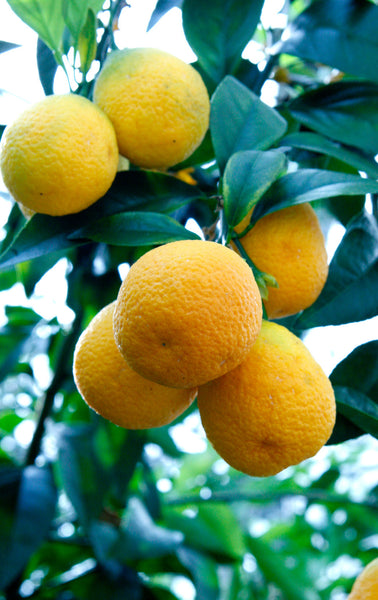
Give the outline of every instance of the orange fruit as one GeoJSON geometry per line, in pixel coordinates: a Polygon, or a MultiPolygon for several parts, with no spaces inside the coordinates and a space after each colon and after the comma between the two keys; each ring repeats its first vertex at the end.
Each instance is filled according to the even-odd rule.
{"type": "MultiPolygon", "coordinates": [[[[312,305],[318,297],[324,286],[328,273],[327,255],[324,238],[316,213],[309,203],[305,203],[288,207],[269,214],[259,219],[249,232],[245,236],[241,237],[240,241],[246,252],[258,269],[273,276],[279,287],[268,287],[268,299],[263,302],[269,319],[276,319],[295,314],[312,305]]],[[[248,225],[251,214],[234,229],[240,233],[248,225]]]]}
{"type": "Polygon", "coordinates": [[[115,342],[113,332],[113,317],[115,301],[102,309],[93,319],[81,335],[75,348],[73,370],[75,383],[83,398],[90,407],[105,418],[122,427],[130,429],[141,429],[157,427],[168,424],[181,414],[193,401],[196,395],[196,389],[177,389],[165,387],[145,379],[132,370],[120,353],[115,342]]]}
{"type": "Polygon", "coordinates": [[[193,67],[167,52],[151,48],[134,48],[114,51],[110,53],[95,81],[94,92],[94,100],[107,114],[115,127],[120,153],[129,159],[135,166],[151,169],[165,169],[182,161],[191,155],[201,142],[208,128],[210,105],[208,93],[200,75],[193,67]]]}
{"type": "Polygon", "coordinates": [[[378,557],[369,563],[363,570],[356,579],[354,583],[351,591],[348,597],[348,600],[377,600],[378,596],[378,557]]]}
{"type": "Polygon", "coordinates": [[[79,212],[93,203],[106,193],[113,181],[117,170],[119,154],[114,129],[108,117],[94,104],[86,98],[73,94],[49,96],[27,109],[12,123],[6,127],[1,142],[0,166],[5,185],[16,201],[26,209],[55,216],[79,212]]]}
{"type": "Polygon", "coordinates": [[[275,323],[264,320],[259,335],[242,363],[221,377],[198,388],[198,406],[203,426],[209,440],[222,458],[234,468],[252,476],[270,476],[315,455],[330,437],[335,421],[335,399],[333,389],[329,380],[303,343],[286,328],[275,323]]]}
{"type": "Polygon", "coordinates": [[[230,249],[215,242],[196,240],[185,240],[166,244],[149,251],[132,265],[119,291],[114,317],[114,328],[116,342],[121,352],[132,368],[143,376],[164,385],[191,388],[220,376],[241,362],[253,343],[260,329],[262,316],[261,298],[252,271],[244,260],[230,249]]]}

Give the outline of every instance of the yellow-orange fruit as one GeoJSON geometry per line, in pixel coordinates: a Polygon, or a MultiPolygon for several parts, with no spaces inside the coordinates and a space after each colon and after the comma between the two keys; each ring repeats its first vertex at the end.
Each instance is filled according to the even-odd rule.
{"type": "MultiPolygon", "coordinates": [[[[324,286],[328,273],[328,265],[324,237],[316,214],[310,204],[305,203],[288,207],[269,214],[259,219],[253,227],[240,241],[246,252],[258,269],[273,276],[277,282],[278,287],[268,287],[268,299],[264,301],[267,314],[270,319],[276,319],[295,314],[312,305],[318,297],[324,286]]],[[[235,228],[239,233],[247,226],[251,215],[235,228]]]]}
{"type": "Polygon", "coordinates": [[[262,317],[261,297],[251,269],[241,257],[230,249],[217,243],[199,240],[185,240],[165,244],[144,254],[130,269],[119,291],[114,317],[114,327],[116,343],[132,368],[143,376],[164,385],[190,388],[220,376],[241,362],[253,343],[260,329],[262,317]]]}
{"type": "Polygon", "coordinates": [[[363,570],[356,579],[353,585],[351,592],[348,597],[348,600],[378,600],[378,557],[369,563],[363,570]]]}
{"type": "Polygon", "coordinates": [[[181,414],[193,401],[196,395],[196,389],[177,389],[165,387],[145,379],[133,371],[121,355],[115,343],[113,332],[113,317],[115,301],[101,310],[94,318],[80,336],[75,349],[73,370],[75,383],[80,393],[89,406],[105,418],[118,425],[130,429],[143,429],[157,427],[168,424],[181,414]]]}
{"type": "Polygon", "coordinates": [[[217,379],[198,388],[198,405],[203,426],[209,440],[222,458],[234,468],[253,476],[270,476],[315,455],[330,437],[335,421],[335,397],[330,381],[303,343],[286,328],[275,323],[264,320],[260,333],[245,359],[239,366],[217,379]]]}
{"type": "Polygon", "coordinates": [[[25,110],[14,122],[7,126],[2,137],[0,158],[1,172],[6,186],[23,211],[42,213],[54,216],[64,215],[78,212],[88,207],[104,195],[111,185],[116,175],[119,155],[114,128],[108,118],[99,107],[86,98],[73,94],[48,96],[25,110]]]}
{"type": "Polygon", "coordinates": [[[94,100],[109,117],[115,127],[120,152],[134,164],[143,168],[156,169],[165,169],[182,161],[191,155],[201,142],[208,128],[209,122],[210,103],[208,93],[200,74],[190,65],[169,53],[153,48],[135,48],[114,51],[110,53],[96,80],[94,88],[94,100]]]}

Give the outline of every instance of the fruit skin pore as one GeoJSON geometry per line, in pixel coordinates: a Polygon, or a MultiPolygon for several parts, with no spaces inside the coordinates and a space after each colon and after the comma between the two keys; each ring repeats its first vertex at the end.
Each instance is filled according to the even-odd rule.
{"type": "Polygon", "coordinates": [[[220,376],[241,362],[253,343],[260,329],[262,317],[261,297],[251,269],[243,259],[230,249],[215,242],[196,240],[187,240],[169,243],[149,251],[133,264],[120,288],[114,315],[114,328],[116,342],[121,352],[132,368],[145,377],[163,385],[190,388],[220,376]]]}
{"type": "Polygon", "coordinates": [[[369,562],[356,579],[347,600],[378,600],[378,557],[369,562]]]}
{"type": "MultiPolygon", "coordinates": [[[[268,287],[268,299],[263,302],[269,319],[277,319],[289,316],[297,313],[312,305],[321,293],[328,275],[328,265],[324,237],[316,213],[309,203],[305,203],[288,207],[269,214],[258,220],[253,227],[240,241],[246,252],[258,269],[273,276],[278,284],[278,288],[268,287]]],[[[239,233],[249,224],[251,214],[234,229],[239,233]]]]}
{"type": "Polygon", "coordinates": [[[209,440],[222,458],[234,468],[252,476],[270,476],[315,455],[330,437],[335,421],[336,410],[334,392],[329,380],[301,341],[283,326],[264,320],[260,333],[244,361],[237,367],[220,378],[198,387],[198,405],[203,426],[209,440]]]}
{"type": "Polygon", "coordinates": [[[25,110],[14,122],[7,126],[2,137],[0,161],[4,183],[16,201],[31,211],[56,216],[79,212],[92,204],[105,194],[111,185],[116,175],[119,154],[114,129],[108,117],[88,99],[74,94],[48,96],[25,110]]]}
{"type": "Polygon", "coordinates": [[[142,168],[164,170],[184,160],[191,155],[200,144],[208,128],[209,123],[210,103],[207,90],[199,73],[189,64],[166,52],[151,48],[135,48],[114,51],[110,53],[102,69],[96,79],[94,89],[94,102],[98,104],[110,118],[116,131],[120,153],[126,157],[134,164],[142,168]]]}
{"type": "Polygon", "coordinates": [[[169,388],[157,384],[143,378],[132,370],[121,355],[115,343],[113,332],[113,317],[115,301],[105,307],[94,317],[77,342],[74,355],[74,366],[73,370],[75,383],[80,393],[89,406],[105,418],[122,427],[130,429],[144,429],[163,426],[170,423],[190,406],[196,395],[197,389],[184,390],[169,388]]]}

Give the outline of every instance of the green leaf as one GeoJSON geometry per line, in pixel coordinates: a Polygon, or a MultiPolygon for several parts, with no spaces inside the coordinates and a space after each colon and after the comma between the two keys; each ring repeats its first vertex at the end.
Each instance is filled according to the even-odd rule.
{"type": "Polygon", "coordinates": [[[227,76],[216,89],[211,101],[210,128],[216,158],[219,166],[222,171],[228,160],[235,152],[245,150],[264,150],[268,148],[284,135],[287,127],[287,122],[277,111],[263,103],[254,93],[232,76],[227,76]]]}
{"type": "Polygon", "coordinates": [[[18,47],[19,47],[19,44],[17,44],[5,41],[0,41],[0,53],[2,53],[18,47]]]}
{"type": "Polygon", "coordinates": [[[227,163],[224,174],[222,188],[224,200],[224,209],[225,215],[228,225],[232,227],[239,224],[266,191],[275,179],[282,175],[287,165],[287,161],[283,152],[273,150],[271,151],[251,151],[243,151],[233,154],[227,163]]]}
{"type": "Polygon", "coordinates": [[[348,387],[338,386],[334,386],[337,405],[337,410],[345,417],[364,432],[368,433],[378,439],[378,404],[361,392],[348,387]]]}
{"type": "Polygon", "coordinates": [[[0,554],[2,558],[0,565],[0,589],[4,589],[24,568],[32,555],[46,538],[49,531],[51,521],[55,513],[57,494],[51,472],[49,467],[40,468],[31,465],[23,470],[14,510],[13,525],[8,535],[0,535],[0,554]]]}
{"type": "Polygon", "coordinates": [[[75,232],[69,237],[72,239],[81,239],[105,243],[113,245],[128,246],[147,246],[157,244],[162,244],[176,240],[189,239],[199,239],[198,235],[190,231],[171,217],[162,214],[150,212],[128,212],[109,216],[83,227],[75,232]]]}
{"type": "Polygon", "coordinates": [[[58,51],[63,33],[65,24],[62,12],[62,0],[7,0],[14,12],[30,27],[38,33],[39,37],[54,51],[58,51]]]}
{"type": "Polygon", "coordinates": [[[338,172],[315,169],[299,169],[299,170],[285,175],[275,181],[258,203],[253,213],[252,222],[255,222],[264,215],[288,206],[316,200],[340,196],[351,196],[378,192],[378,182],[372,179],[366,179],[356,175],[350,175],[338,172]]]}
{"type": "Polygon", "coordinates": [[[378,153],[378,85],[370,82],[358,81],[342,81],[322,86],[303,94],[291,102],[287,107],[290,113],[301,123],[321,134],[345,144],[356,147],[373,156],[378,153]]]}
{"type": "Polygon", "coordinates": [[[148,31],[157,24],[160,19],[173,8],[176,7],[181,8],[183,0],[158,0],[158,1],[148,23],[147,30],[148,31]]]}
{"type": "Polygon", "coordinates": [[[84,243],[82,239],[74,239],[73,233],[108,216],[128,211],[158,211],[162,213],[172,213],[182,206],[201,196],[201,192],[196,187],[183,182],[173,176],[146,171],[128,171],[118,173],[112,186],[105,196],[93,205],[80,213],[63,217],[54,217],[38,214],[33,216],[16,235],[12,243],[8,244],[0,258],[0,270],[8,270],[18,263],[33,259],[53,252],[62,251],[84,243]]]}
{"type": "Polygon", "coordinates": [[[180,561],[191,574],[194,580],[196,591],[196,600],[219,600],[220,596],[220,589],[217,570],[217,562],[208,556],[197,551],[189,547],[183,547],[178,550],[177,554],[180,561]]]}
{"type": "Polygon", "coordinates": [[[280,145],[285,146],[286,145],[327,155],[342,161],[358,170],[366,173],[370,178],[378,178],[378,164],[372,159],[363,155],[354,149],[346,148],[318,134],[309,132],[300,132],[291,134],[285,137],[280,141],[280,145]]]}
{"type": "Polygon", "coordinates": [[[279,52],[295,55],[307,60],[328,65],[355,76],[378,81],[376,57],[378,52],[378,41],[377,37],[378,23],[378,7],[372,3],[365,0],[361,0],[357,2],[345,2],[345,0],[319,0],[310,4],[309,8],[300,14],[290,27],[290,37],[279,46],[279,52]]]}
{"type": "Polygon", "coordinates": [[[254,2],[246,2],[242,0],[214,0],[205,3],[201,0],[184,0],[182,11],[184,32],[189,43],[195,53],[202,68],[216,85],[228,74],[232,74],[241,60],[241,54],[247,44],[251,39],[259,22],[263,4],[263,0],[254,0],[254,2]]]}
{"type": "Polygon", "coordinates": [[[378,227],[376,221],[371,215],[365,213],[352,220],[331,262],[328,277],[322,292],[314,304],[303,312],[295,322],[295,327],[306,329],[312,327],[356,322],[371,318],[378,314],[378,227]]]}
{"type": "Polygon", "coordinates": [[[246,549],[244,536],[238,525],[237,518],[230,508],[226,503],[217,505],[216,512],[211,504],[203,503],[197,506],[197,514],[192,517],[188,516],[185,511],[180,508],[170,507],[166,509],[165,516],[165,520],[170,526],[183,532],[185,536],[185,540],[187,544],[203,552],[216,554],[223,557],[237,559],[242,557],[246,549]]]}
{"type": "Polygon", "coordinates": [[[292,600],[320,600],[320,596],[309,583],[307,573],[303,572],[300,577],[296,576],[295,578],[288,576],[288,570],[285,564],[285,554],[273,550],[273,547],[261,538],[255,538],[251,536],[249,539],[249,544],[250,550],[255,558],[267,584],[274,583],[282,592],[283,597],[292,600]]]}
{"type": "Polygon", "coordinates": [[[97,23],[96,16],[92,10],[88,10],[87,14],[87,18],[79,34],[78,41],[78,49],[80,57],[80,71],[85,74],[87,73],[92,63],[96,56],[97,42],[96,43],[97,23]]]}
{"type": "Polygon", "coordinates": [[[88,0],[62,0],[62,12],[64,20],[72,36],[74,41],[75,46],[80,33],[85,23],[87,18],[88,6],[88,0]]]}

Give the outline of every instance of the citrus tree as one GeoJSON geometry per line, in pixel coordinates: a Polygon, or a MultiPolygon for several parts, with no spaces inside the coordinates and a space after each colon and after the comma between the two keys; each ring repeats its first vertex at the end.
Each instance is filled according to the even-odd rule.
{"type": "MultiPolygon", "coordinates": [[[[378,165],[377,4],[368,0],[297,0],[278,3],[260,0],[158,0],[149,18],[150,30],[173,9],[181,12],[184,35],[197,60],[190,65],[157,49],[131,50],[121,38],[123,19],[132,19],[132,10],[124,0],[7,0],[11,8],[38,36],[36,55],[40,82],[47,97],[9,124],[0,117],[3,206],[9,210],[1,240],[0,283],[2,292],[22,288],[24,300],[6,301],[0,344],[0,598],[212,600],[345,600],[362,568],[376,557],[377,495],[376,466],[369,461],[378,432],[378,340],[361,341],[357,333],[353,349],[326,375],[306,348],[306,337],[314,331],[331,331],[326,343],[332,350],[333,332],[351,323],[376,325],[378,298],[378,165]],[[53,286],[56,267],[63,268],[68,319],[43,317],[36,301],[42,280],[53,286]],[[72,95],[57,94],[56,81],[63,72],[72,95]],[[334,252],[329,250],[335,225],[344,232],[334,252]],[[280,402],[279,412],[271,412],[269,402],[280,402]]],[[[15,44],[1,40],[0,51],[12,54],[15,44]]]]}

